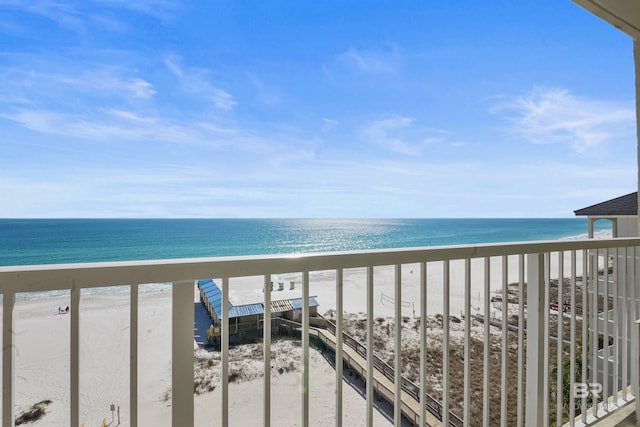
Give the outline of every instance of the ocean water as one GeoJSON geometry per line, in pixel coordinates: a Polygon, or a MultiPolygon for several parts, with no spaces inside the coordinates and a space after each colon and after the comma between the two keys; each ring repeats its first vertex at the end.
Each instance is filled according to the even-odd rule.
{"type": "MultiPolygon", "coordinates": [[[[0,266],[50,264],[110,261],[294,253],[378,249],[559,239],[587,235],[587,221],[583,218],[560,219],[0,219],[0,266]]],[[[608,221],[600,221],[598,230],[608,230],[608,221]]]]}

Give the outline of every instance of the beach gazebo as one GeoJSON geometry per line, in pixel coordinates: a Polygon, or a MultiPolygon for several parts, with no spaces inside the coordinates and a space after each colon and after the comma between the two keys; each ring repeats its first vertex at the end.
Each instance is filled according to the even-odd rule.
{"type": "Polygon", "coordinates": [[[636,192],[602,202],[574,211],[576,216],[586,216],[588,220],[588,232],[589,238],[594,238],[594,223],[599,220],[609,220],[612,224],[612,237],[638,237],[638,193],[636,192]]]}
{"type": "MultiPolygon", "coordinates": [[[[239,341],[253,337],[259,337],[264,325],[264,303],[260,302],[235,301],[229,300],[228,309],[230,336],[239,341]]],[[[211,318],[214,329],[214,336],[219,336],[221,332],[222,306],[222,291],[216,282],[211,278],[197,281],[201,302],[211,318]]],[[[272,320],[279,317],[298,322],[300,321],[302,306],[302,298],[286,296],[281,298],[275,297],[271,300],[270,311],[272,320]]],[[[311,316],[316,316],[319,304],[314,296],[309,296],[309,308],[311,316]]]]}

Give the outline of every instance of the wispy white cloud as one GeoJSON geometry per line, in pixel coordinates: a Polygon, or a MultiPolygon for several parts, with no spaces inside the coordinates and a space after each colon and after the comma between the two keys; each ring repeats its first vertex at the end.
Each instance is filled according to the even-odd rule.
{"type": "Polygon", "coordinates": [[[564,89],[554,88],[536,88],[524,95],[508,98],[494,107],[492,111],[499,114],[505,114],[512,124],[511,130],[532,142],[538,144],[561,143],[569,144],[576,152],[583,153],[595,146],[613,141],[617,138],[628,136],[633,132],[635,121],[635,111],[632,103],[608,101],[577,96],[564,89]]]}
{"type": "Polygon", "coordinates": [[[90,73],[86,73],[78,76],[61,75],[55,76],[48,76],[51,80],[69,85],[70,88],[82,88],[93,91],[103,90],[112,92],[115,91],[137,98],[151,98],[157,93],[152,84],[138,77],[128,76],[123,76],[124,72],[119,70],[111,69],[104,69],[90,73]]]}
{"type": "Polygon", "coordinates": [[[14,67],[0,68],[0,99],[9,104],[20,101],[41,103],[48,99],[51,102],[61,104],[72,93],[92,97],[94,103],[96,98],[122,96],[124,100],[128,98],[148,99],[153,97],[157,92],[151,83],[120,67],[95,65],[91,71],[84,71],[76,73],[69,71],[42,70],[43,65],[33,65],[20,68],[14,67]],[[66,97],[59,97],[62,92],[66,97]]]}
{"type": "Polygon", "coordinates": [[[323,118],[322,120],[323,124],[322,130],[323,132],[327,132],[335,128],[339,123],[337,120],[335,120],[327,118],[323,118]]]}
{"type": "Polygon", "coordinates": [[[342,55],[361,71],[366,72],[378,73],[385,72],[389,72],[393,71],[393,66],[391,62],[387,61],[379,55],[374,54],[370,52],[362,52],[352,48],[342,55]]]}
{"type": "Polygon", "coordinates": [[[417,125],[414,118],[397,115],[388,115],[370,123],[362,131],[362,137],[383,147],[391,151],[412,156],[417,156],[421,154],[426,147],[435,144],[443,143],[443,131],[437,130],[434,136],[434,129],[417,125]]]}
{"type": "MultiPolygon", "coordinates": [[[[205,87],[210,93],[210,98],[213,103],[217,108],[225,110],[231,110],[237,103],[231,94],[221,89],[213,87],[205,87]]],[[[204,87],[201,84],[200,87],[204,87]]]]}
{"type": "Polygon", "coordinates": [[[414,122],[414,118],[398,116],[393,116],[373,122],[363,131],[363,135],[372,141],[389,149],[392,151],[410,155],[418,155],[421,151],[416,147],[411,145],[399,136],[399,131],[408,128],[414,122]]]}
{"type": "Polygon", "coordinates": [[[270,106],[282,104],[286,97],[280,90],[273,86],[266,83],[253,72],[246,72],[245,75],[247,79],[253,86],[252,93],[260,103],[270,106]]]}
{"type": "Polygon", "coordinates": [[[178,63],[179,59],[175,55],[171,55],[164,58],[163,62],[167,68],[172,74],[181,79],[184,77],[184,73],[178,63]]]}
{"type": "MultiPolygon", "coordinates": [[[[337,55],[337,62],[347,67],[366,74],[385,74],[395,72],[398,68],[400,64],[400,55],[395,47],[393,46],[385,50],[365,49],[358,49],[351,47],[348,50],[337,55]]],[[[323,69],[327,72],[332,68],[325,65],[323,69]]]]}
{"type": "Polygon", "coordinates": [[[175,55],[169,55],[164,58],[163,62],[167,68],[174,76],[178,78],[182,89],[193,96],[205,99],[212,103],[212,105],[221,110],[232,110],[237,103],[232,94],[220,88],[211,81],[211,71],[206,69],[187,67],[180,64],[180,58],[175,55]]]}
{"type": "Polygon", "coordinates": [[[12,113],[0,114],[1,117],[14,122],[25,128],[45,134],[62,136],[95,141],[121,141],[142,142],[163,141],[178,144],[186,144],[222,148],[232,148],[238,151],[266,151],[271,146],[262,139],[240,129],[216,127],[204,121],[200,122],[194,119],[186,120],[157,116],[145,116],[133,111],[110,109],[94,111],[89,114],[67,113],[49,110],[20,109],[12,113]]]}
{"type": "Polygon", "coordinates": [[[126,9],[150,16],[163,20],[170,20],[174,16],[176,11],[180,8],[181,2],[174,0],[138,0],[134,1],[128,0],[94,0],[94,2],[113,8],[119,8],[126,9]]]}
{"type": "Polygon", "coordinates": [[[83,14],[78,7],[78,3],[74,3],[55,0],[35,0],[26,2],[18,0],[0,0],[0,6],[7,8],[18,9],[24,12],[39,16],[54,22],[63,28],[82,34],[86,33],[87,31],[83,14]]]}
{"type": "Polygon", "coordinates": [[[32,0],[28,1],[14,0],[0,0],[1,7],[14,9],[44,18],[55,23],[60,27],[84,36],[90,33],[91,29],[97,29],[115,32],[121,32],[130,31],[130,27],[122,21],[115,19],[110,12],[120,9],[132,11],[164,21],[171,20],[180,6],[179,2],[172,0],[138,0],[134,1],[122,0],[96,0],[89,2],[82,2],[59,0],[32,0]]]}

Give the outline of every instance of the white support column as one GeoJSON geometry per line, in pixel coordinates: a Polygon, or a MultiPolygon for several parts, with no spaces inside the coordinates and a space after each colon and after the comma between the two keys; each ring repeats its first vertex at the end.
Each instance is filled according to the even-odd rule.
{"type": "MultiPolygon", "coordinates": [[[[583,250],[582,253],[582,303],[582,350],[582,369],[581,374],[582,382],[588,382],[588,341],[589,339],[587,326],[589,319],[588,315],[590,311],[589,306],[588,290],[589,282],[589,264],[590,256],[587,250],[583,250]]],[[[584,394],[580,402],[582,408],[587,408],[587,401],[586,394],[584,394]]],[[[587,418],[587,411],[582,410],[581,413],[581,419],[583,424],[586,424],[587,418]]]]}
{"type": "MultiPolygon", "coordinates": [[[[633,381],[632,390],[635,396],[635,409],[636,423],[640,418],[640,359],[636,359],[633,369],[634,370],[633,377],[633,381]]],[[[640,320],[636,320],[634,324],[633,345],[634,354],[636,355],[640,354],[640,320]]]]}
{"type": "Polygon", "coordinates": [[[540,406],[544,400],[545,391],[543,386],[545,373],[543,368],[544,364],[544,325],[545,317],[544,313],[547,308],[544,304],[545,299],[544,266],[544,254],[527,254],[527,340],[526,363],[525,421],[527,427],[535,427],[543,425],[543,411],[540,406]]]}
{"type": "Polygon", "coordinates": [[[401,383],[402,379],[401,360],[401,336],[402,320],[401,305],[402,301],[401,284],[402,280],[401,277],[401,265],[397,264],[394,266],[395,272],[395,323],[395,346],[394,369],[394,427],[400,427],[402,422],[402,416],[401,383]]]}
{"type": "Polygon", "coordinates": [[[264,366],[264,387],[263,416],[264,427],[270,427],[271,411],[270,413],[271,405],[271,327],[271,291],[270,293],[271,274],[265,274],[263,286],[264,286],[264,306],[263,329],[263,344],[264,366]]]}
{"type": "MultiPolygon", "coordinates": [[[[229,278],[223,276],[221,284],[221,321],[222,325],[221,332],[221,419],[221,426],[227,427],[229,422],[228,399],[228,383],[229,377],[228,373],[229,357],[229,339],[230,331],[229,308],[229,278]]],[[[271,288],[269,286],[268,291],[265,288],[265,292],[270,292],[271,288]]],[[[237,332],[237,323],[236,330],[237,332]]]]}
{"type": "MultiPolygon", "coordinates": [[[[577,304],[576,297],[576,250],[571,251],[570,296],[570,305],[571,309],[570,313],[571,319],[569,335],[570,333],[570,357],[569,384],[571,385],[575,384],[576,380],[575,376],[576,370],[576,328],[577,324],[576,319],[576,308],[577,304]]],[[[574,425],[575,421],[575,405],[570,405],[569,412],[569,421],[570,425],[574,425]]],[[[575,393],[574,386],[569,386],[569,402],[575,402],[575,393]]],[[[586,291],[584,287],[582,291],[586,291]]]]}
{"type": "Polygon", "coordinates": [[[524,254],[519,254],[519,271],[518,294],[518,301],[519,305],[518,310],[518,383],[517,392],[518,390],[517,408],[517,418],[516,427],[522,427],[524,421],[523,418],[523,410],[524,404],[522,394],[523,396],[524,384],[524,308],[526,303],[524,299],[525,269],[525,258],[524,254]]]}
{"type": "Polygon", "coordinates": [[[13,403],[15,392],[14,393],[15,377],[15,365],[14,361],[15,357],[14,322],[13,314],[15,302],[15,294],[12,292],[3,292],[3,327],[2,340],[3,346],[2,359],[3,363],[2,367],[3,371],[2,384],[2,426],[14,427],[14,407],[13,403]]]}
{"type": "MultiPolygon", "coordinates": [[[[366,407],[366,427],[372,427],[373,425],[374,386],[373,388],[374,374],[374,359],[373,336],[374,334],[373,321],[367,323],[367,372],[366,395],[367,404],[366,407]]],[[[374,319],[374,293],[373,289],[374,277],[373,279],[374,271],[372,266],[368,266],[366,270],[366,284],[367,315],[368,319],[374,319]]]]}
{"type": "MultiPolygon", "coordinates": [[[[557,326],[556,357],[557,355],[556,364],[556,384],[562,385],[563,381],[563,357],[564,353],[563,324],[564,302],[563,286],[564,274],[564,251],[558,251],[558,285],[556,297],[557,305],[557,326]]],[[[563,414],[563,393],[562,386],[556,386],[556,414],[563,414]]],[[[561,415],[556,417],[556,425],[561,427],[563,423],[563,417],[561,415]]]]}
{"type": "MultiPolygon", "coordinates": [[[[342,400],[343,392],[342,388],[343,378],[343,320],[343,269],[338,269],[336,273],[336,347],[335,360],[336,382],[336,427],[342,426],[342,417],[343,413],[342,400]]],[[[368,324],[373,322],[373,318],[368,316],[367,320],[368,324]]]]}
{"type": "Polygon", "coordinates": [[[137,427],[138,423],[138,299],[139,289],[138,285],[131,285],[130,294],[130,396],[129,400],[130,406],[130,427],[137,427]]]}
{"type": "Polygon", "coordinates": [[[174,283],[172,288],[172,426],[194,427],[194,395],[193,391],[194,371],[194,282],[192,281],[174,283]]]}
{"type": "MultiPolygon", "coordinates": [[[[634,38],[633,43],[633,48],[635,68],[636,112],[637,145],[636,153],[637,155],[637,189],[640,190],[640,40],[634,38]]],[[[640,236],[640,202],[638,205],[638,236],[640,236]]]]}
{"type": "Polygon", "coordinates": [[[71,290],[70,335],[70,420],[72,426],[80,425],[79,404],[80,393],[79,386],[79,365],[80,361],[79,356],[80,352],[79,345],[79,335],[80,331],[79,322],[79,314],[81,289],[74,285],[71,290]]]}
{"type": "MultiPolygon", "coordinates": [[[[420,262],[420,340],[421,344],[420,349],[420,384],[421,388],[420,399],[420,408],[421,418],[420,416],[421,427],[427,427],[426,415],[427,409],[426,401],[427,367],[427,353],[426,355],[427,344],[427,262],[420,262]]],[[[468,403],[469,399],[468,390],[469,385],[468,380],[468,333],[470,329],[467,316],[465,318],[465,389],[464,393],[465,409],[465,422],[468,426],[468,403]]],[[[470,287],[467,286],[469,259],[465,259],[465,302],[469,302],[470,287]]]]}
{"type": "MultiPolygon", "coordinates": [[[[309,413],[309,346],[310,342],[309,331],[309,271],[303,271],[302,288],[302,370],[302,387],[303,391],[302,396],[302,416],[301,425],[304,427],[308,427],[310,418],[309,413]]],[[[336,339],[343,339],[341,337],[336,339]]]]}
{"type": "Polygon", "coordinates": [[[507,401],[508,397],[507,378],[508,352],[508,318],[509,314],[508,287],[508,257],[503,255],[502,260],[502,320],[501,324],[502,328],[502,346],[501,363],[502,367],[501,372],[501,417],[500,426],[505,427],[507,424],[507,401]]]}
{"type": "Polygon", "coordinates": [[[449,426],[449,409],[450,405],[449,400],[449,365],[450,354],[449,350],[450,330],[450,260],[445,260],[443,267],[443,336],[442,387],[443,387],[442,394],[442,421],[444,426],[449,426]]]}
{"type": "Polygon", "coordinates": [[[484,257],[484,279],[483,290],[484,294],[483,309],[484,327],[483,362],[483,427],[488,427],[490,424],[490,415],[489,411],[490,401],[490,390],[489,386],[490,382],[490,356],[491,350],[490,342],[491,338],[490,331],[490,285],[491,271],[490,267],[491,259],[488,257],[484,257]]]}

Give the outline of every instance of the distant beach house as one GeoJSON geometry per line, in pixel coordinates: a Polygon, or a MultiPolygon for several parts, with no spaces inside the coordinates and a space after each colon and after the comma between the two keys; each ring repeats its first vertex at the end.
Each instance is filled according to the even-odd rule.
{"type": "MultiPolygon", "coordinates": [[[[262,293],[259,289],[257,293],[249,292],[238,296],[234,302],[233,294],[229,299],[228,311],[230,340],[239,342],[261,337],[264,319],[264,304],[259,302],[262,298],[262,293]]],[[[274,292],[272,284],[271,318],[283,318],[297,322],[301,321],[302,309],[302,298],[296,297],[295,286],[292,281],[285,291],[283,282],[278,282],[278,289],[274,292]]],[[[221,308],[222,304],[222,291],[216,282],[211,279],[197,281],[201,302],[211,317],[214,337],[221,336],[222,315],[221,308]]],[[[317,316],[318,303],[314,295],[309,300],[309,316],[317,316]]]]}
{"type": "Polygon", "coordinates": [[[589,238],[593,238],[594,234],[594,223],[599,220],[609,220],[612,224],[612,237],[638,237],[638,192],[625,195],[574,211],[576,216],[586,216],[588,219],[588,230],[589,238]]]}
{"type": "MultiPolygon", "coordinates": [[[[632,348],[630,334],[633,330],[632,324],[628,324],[626,328],[621,327],[616,332],[616,324],[620,324],[621,320],[615,318],[615,310],[610,308],[616,303],[620,306],[627,304],[633,304],[633,299],[622,295],[618,295],[618,301],[614,302],[615,290],[611,288],[608,274],[590,284],[588,291],[592,302],[594,293],[608,301],[608,309],[599,312],[597,326],[597,334],[610,337],[610,343],[599,350],[596,369],[599,383],[603,383],[605,359],[607,364],[608,380],[609,389],[603,391],[608,392],[622,388],[624,368],[631,372],[632,366],[620,366],[616,369],[619,358],[615,354],[615,347],[613,342],[617,333],[618,349],[627,349],[627,360],[632,360],[631,356],[632,348]],[[593,289],[597,285],[597,292],[593,289]],[[624,336],[625,330],[629,332],[624,336]]],[[[638,237],[638,192],[628,194],[574,211],[576,216],[588,216],[588,232],[589,238],[594,238],[594,223],[599,220],[609,220],[612,224],[612,237],[638,237]]],[[[626,262],[625,258],[634,255],[621,253],[616,256],[616,252],[610,252],[608,256],[608,262],[612,269],[612,274],[616,274],[616,267],[619,262],[626,262]],[[617,258],[617,262],[613,261],[617,258]]],[[[626,295],[635,295],[631,288],[636,285],[631,281],[627,281],[626,295]]],[[[593,371],[592,361],[589,361],[589,370],[593,371]]],[[[629,318],[629,322],[633,319],[629,318]]]]}

